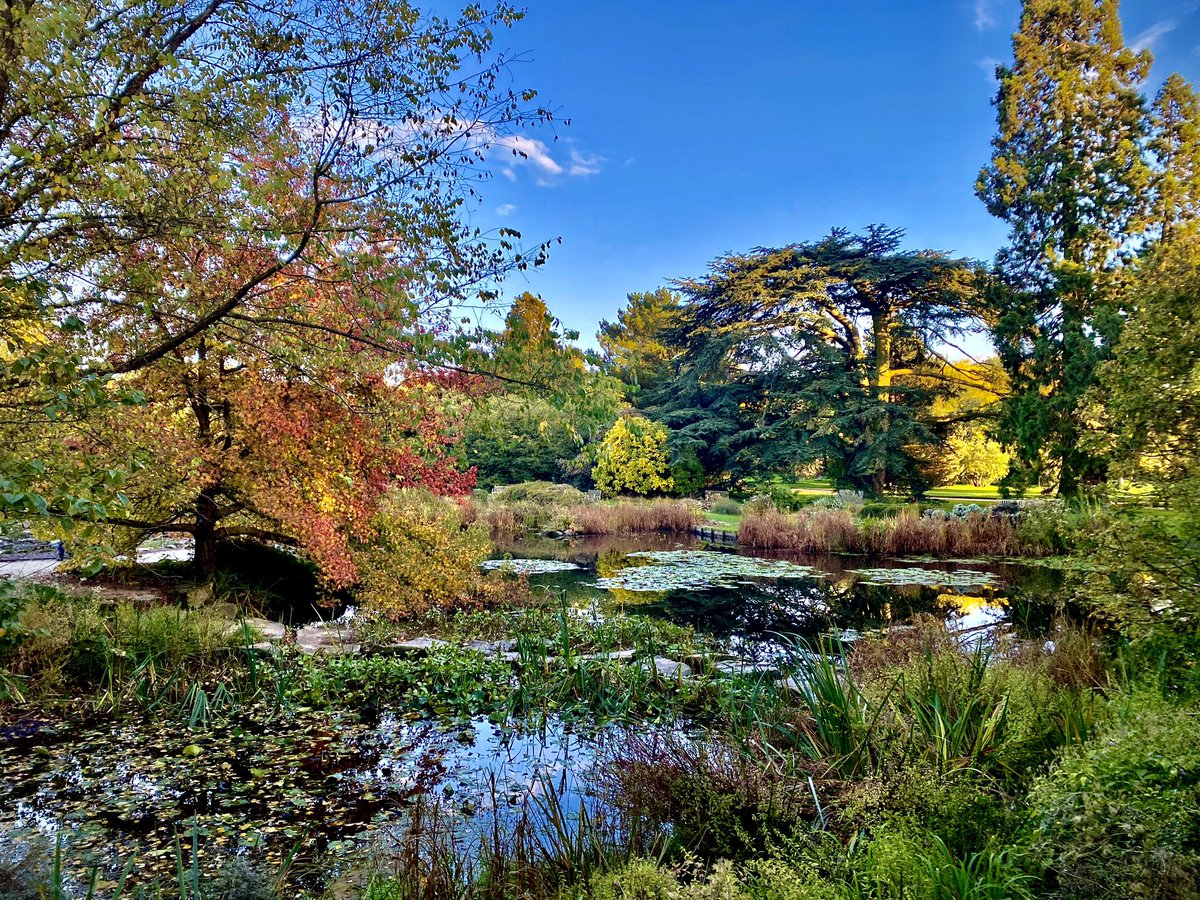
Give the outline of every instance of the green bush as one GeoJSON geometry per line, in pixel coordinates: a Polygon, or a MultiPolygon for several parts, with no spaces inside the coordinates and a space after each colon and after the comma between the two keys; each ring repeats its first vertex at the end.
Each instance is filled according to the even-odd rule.
{"type": "Polygon", "coordinates": [[[686,497],[695,495],[704,489],[707,480],[705,471],[703,466],[694,450],[688,449],[676,455],[670,465],[670,480],[673,486],[672,491],[676,496],[686,497]]]}
{"type": "Polygon", "coordinates": [[[543,506],[568,506],[585,502],[586,496],[580,490],[570,485],[539,481],[531,481],[497,488],[490,497],[491,502],[506,504],[528,502],[543,506]]]}
{"type": "Polygon", "coordinates": [[[1092,742],[1066,750],[1053,770],[1037,781],[1028,798],[1035,824],[1032,851],[1043,867],[1044,887],[1048,896],[1082,898],[1186,898],[1200,894],[1200,718],[1194,709],[1173,706],[1153,695],[1140,693],[1120,700],[1115,721],[1092,742]]]}
{"type": "Polygon", "coordinates": [[[587,896],[595,900],[751,900],[750,896],[742,890],[731,864],[727,861],[719,862],[709,871],[687,861],[674,868],[665,868],[651,860],[642,859],[633,861],[613,871],[594,876],[589,883],[587,896]]]}
{"type": "Polygon", "coordinates": [[[743,508],[742,504],[735,500],[730,498],[724,498],[712,505],[710,512],[721,515],[741,515],[743,508]]]}

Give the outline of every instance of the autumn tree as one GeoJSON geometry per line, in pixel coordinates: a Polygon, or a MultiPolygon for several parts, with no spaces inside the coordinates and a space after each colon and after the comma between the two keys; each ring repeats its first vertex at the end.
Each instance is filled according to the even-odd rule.
{"type": "MultiPolygon", "coordinates": [[[[120,391],[134,390],[144,399],[134,406],[106,406],[63,429],[62,464],[78,458],[104,470],[130,459],[134,469],[123,486],[125,510],[105,517],[121,544],[134,543],[146,534],[166,531],[190,534],[195,542],[195,565],[202,575],[214,574],[218,542],[241,536],[295,545],[318,565],[327,583],[344,588],[357,580],[356,547],[372,540],[377,506],[393,488],[422,488],[441,494],[462,493],[472,485],[470,473],[458,470],[449,452],[472,385],[464,376],[420,365],[419,347],[439,309],[441,298],[401,287],[400,277],[425,250],[386,232],[356,239],[349,221],[336,247],[317,241],[240,303],[237,309],[154,363],[119,377],[120,391]]],[[[123,355],[168,340],[177,322],[198,309],[212,308],[262,266],[266,248],[233,240],[225,251],[193,239],[177,238],[139,243],[111,267],[98,268],[97,298],[86,311],[92,328],[106,336],[111,353],[123,355]],[[129,314],[130,308],[151,310],[147,317],[129,314]]],[[[309,211],[287,178],[278,175],[276,215],[290,205],[299,218],[309,211]]],[[[328,226],[356,212],[349,207],[337,211],[328,226]]]]}
{"type": "Polygon", "coordinates": [[[1080,398],[1093,382],[1096,365],[1110,354],[1119,331],[1120,314],[1113,289],[1114,273],[1146,223],[1151,173],[1143,151],[1149,133],[1141,87],[1150,66],[1150,53],[1130,50],[1123,41],[1116,0],[1026,0],[1014,45],[1014,64],[998,68],[997,130],[991,162],[981,172],[976,191],[991,213],[1010,224],[1010,244],[997,258],[1005,288],[993,292],[997,305],[994,336],[1001,358],[1012,379],[1014,395],[1008,406],[1004,431],[1030,479],[1046,468],[1056,469],[1059,493],[1069,497],[1104,477],[1104,461],[1087,452],[1080,442],[1086,426],[1080,419],[1080,398]]]}
{"type": "Polygon", "coordinates": [[[676,358],[673,377],[646,399],[647,412],[673,429],[676,445],[693,449],[709,471],[739,475],[791,470],[806,462],[823,459],[840,482],[874,491],[919,477],[908,447],[929,438],[917,415],[928,393],[909,380],[917,371],[936,381],[956,377],[941,348],[969,328],[975,295],[973,266],[932,251],[900,251],[901,231],[875,225],[860,235],[837,228],[822,240],[720,258],[706,277],[680,282],[686,301],[670,338],[685,348],[676,358]]]}
{"type": "MultiPolygon", "coordinates": [[[[120,516],[121,486],[141,463],[106,454],[104,467],[42,453],[117,404],[131,411],[146,400],[143,383],[227,341],[231,332],[290,332],[287,356],[319,351],[324,336],[378,349],[412,372],[433,355],[452,303],[469,295],[489,299],[505,270],[537,263],[543,250],[524,254],[511,231],[485,236],[464,223],[459,210],[475,188],[474,169],[508,130],[548,117],[532,106],[533,93],[509,86],[506,57],[492,48],[496,32],[520,17],[510,6],[470,7],[451,19],[425,14],[406,3],[329,5],[283,0],[251,5],[240,2],[87,4],[69,0],[60,4],[31,3],[21,16],[0,17],[6,55],[0,62],[0,117],[7,137],[0,172],[6,196],[0,207],[0,315],[5,324],[0,378],[5,434],[27,437],[18,451],[6,440],[0,455],[5,517],[48,516],[62,526],[120,516]],[[369,254],[386,264],[368,269],[379,278],[360,304],[329,302],[342,285],[369,277],[352,267],[369,254]],[[276,296],[293,296],[304,288],[326,293],[314,306],[271,311],[276,296]]],[[[239,373],[249,340],[223,359],[239,373]]]]}

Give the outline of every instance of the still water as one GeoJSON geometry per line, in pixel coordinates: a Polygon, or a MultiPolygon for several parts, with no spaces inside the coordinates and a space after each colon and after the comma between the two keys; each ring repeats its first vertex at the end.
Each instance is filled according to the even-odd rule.
{"type": "MultiPolygon", "coordinates": [[[[351,859],[353,850],[399,843],[417,811],[435,808],[463,822],[482,823],[536,808],[538,793],[553,792],[567,809],[577,809],[604,743],[623,739],[619,727],[582,735],[554,719],[526,732],[479,720],[447,726],[411,720],[399,709],[366,719],[351,714],[301,710],[285,715],[250,711],[235,720],[195,733],[175,722],[147,719],[83,724],[34,717],[0,724],[0,896],[7,896],[5,881],[48,861],[60,843],[67,871],[79,882],[90,868],[98,868],[103,886],[131,859],[131,882],[172,877],[180,848],[189,857],[194,838],[202,867],[212,869],[232,853],[245,854],[270,869],[294,852],[302,859],[351,859]]],[[[531,538],[499,547],[496,564],[530,572],[531,586],[597,616],[618,611],[691,625],[737,656],[754,659],[777,652],[784,643],[827,635],[847,638],[924,613],[941,617],[952,631],[985,635],[1002,622],[1028,628],[1024,598],[1057,589],[1055,574],[1018,565],[974,560],[926,561],[790,555],[741,555],[734,548],[706,546],[689,537],[655,535],[557,540],[531,538]]]]}

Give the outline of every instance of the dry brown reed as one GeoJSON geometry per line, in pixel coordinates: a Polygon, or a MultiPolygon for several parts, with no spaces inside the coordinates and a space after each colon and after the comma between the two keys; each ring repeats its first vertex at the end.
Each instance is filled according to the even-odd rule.
{"type": "Polygon", "coordinates": [[[580,505],[571,508],[568,512],[571,530],[582,534],[606,534],[652,532],[690,532],[703,521],[703,511],[694,501],[678,500],[657,500],[653,501],[621,501],[616,503],[580,505]]]}
{"type": "Polygon", "coordinates": [[[774,510],[747,514],[742,520],[738,533],[738,542],[748,547],[759,549],[782,549],[806,552],[864,552],[863,535],[857,526],[853,515],[849,510],[816,508],[789,516],[774,510]]]}
{"type": "Polygon", "coordinates": [[[1022,539],[1015,523],[1007,518],[973,515],[962,518],[924,518],[914,509],[901,510],[895,517],[859,521],[847,510],[817,508],[786,515],[773,511],[749,514],[742,521],[738,534],[739,543],[754,549],[782,549],[809,552],[847,552],[893,556],[916,555],[943,556],[1044,556],[1048,549],[1022,539]]]}

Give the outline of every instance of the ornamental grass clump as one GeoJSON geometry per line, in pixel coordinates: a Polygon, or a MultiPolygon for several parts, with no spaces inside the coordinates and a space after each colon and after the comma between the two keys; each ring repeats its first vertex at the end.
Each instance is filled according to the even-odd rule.
{"type": "Polygon", "coordinates": [[[689,533],[704,520],[703,508],[693,500],[663,500],[650,501],[623,501],[615,503],[581,505],[572,508],[569,512],[570,529],[576,533],[601,534],[665,532],[678,533],[689,533]]]}
{"type": "Polygon", "coordinates": [[[738,542],[748,547],[759,549],[784,549],[805,552],[820,552],[835,551],[862,552],[862,536],[851,511],[834,508],[810,508],[790,516],[773,509],[751,509],[749,505],[738,531],[738,542]]]}
{"type": "Polygon", "coordinates": [[[914,509],[903,509],[895,516],[879,519],[859,519],[848,509],[828,507],[808,508],[790,516],[772,509],[752,508],[748,505],[739,530],[739,543],[755,549],[783,549],[804,552],[844,552],[892,556],[915,555],[949,556],[1040,556],[1052,552],[1053,548],[1028,539],[1011,519],[975,514],[964,517],[923,517],[914,509]]]}

